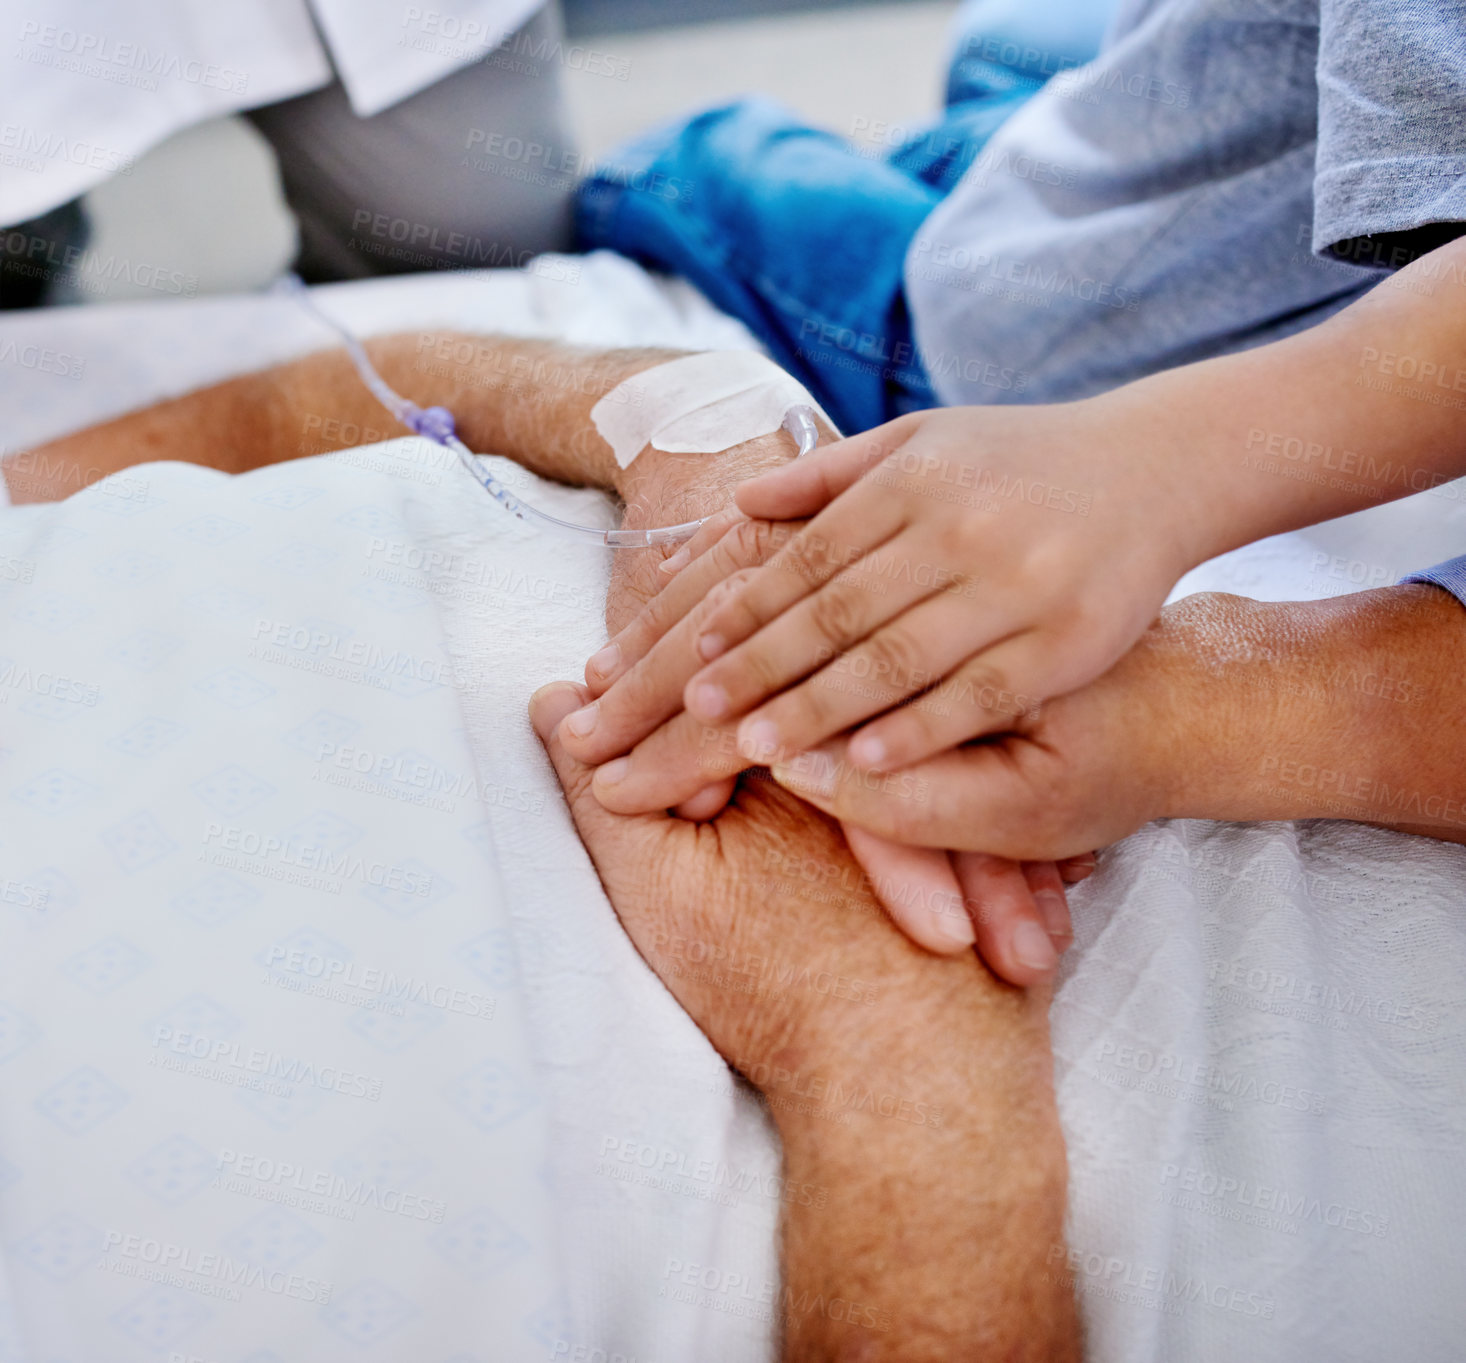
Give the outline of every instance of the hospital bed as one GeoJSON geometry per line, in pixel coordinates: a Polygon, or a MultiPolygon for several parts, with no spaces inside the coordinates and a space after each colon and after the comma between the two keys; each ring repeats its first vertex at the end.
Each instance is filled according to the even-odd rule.
{"type": "MultiPolygon", "coordinates": [[[[772,1357],[778,1153],[771,1126],[620,932],[524,714],[532,688],[577,672],[601,639],[608,553],[514,523],[433,446],[405,439],[267,468],[234,480],[190,465],[148,465],[92,486],[58,507],[0,511],[0,649],[0,1361],[511,1363],[531,1359],[754,1362],[772,1357]]],[[[1092,1360],[1455,1358],[1466,1324],[1459,1244],[1466,1199],[1466,848],[1334,822],[1240,826],[1175,820],[1150,826],[1106,853],[1094,878],[1072,891],[1076,936],[1052,1007],[1056,1083],[1071,1165],[1069,1250],[1092,1360]]],[[[263,296],[61,310],[0,319],[0,442],[18,450],[125,410],[331,343],[289,298],[263,296]]],[[[557,337],[589,345],[752,346],[749,335],[686,288],[600,255],[542,259],[524,270],[333,285],[315,297],[357,332],[447,327],[557,337]]],[[[1301,599],[1381,584],[1460,551],[1466,507],[1456,485],[1204,564],[1179,587],[1301,599]]],[[[573,520],[613,524],[607,499],[502,468],[542,505],[573,520]]]]}

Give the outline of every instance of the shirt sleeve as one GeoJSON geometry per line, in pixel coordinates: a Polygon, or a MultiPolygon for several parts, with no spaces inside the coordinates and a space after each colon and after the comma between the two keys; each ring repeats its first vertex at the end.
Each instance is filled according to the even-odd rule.
{"type": "Polygon", "coordinates": [[[1466,9],[1452,0],[1321,0],[1317,80],[1319,99],[1314,198],[1313,248],[1316,253],[1393,269],[1466,230],[1466,9]]]}
{"type": "Polygon", "coordinates": [[[1401,579],[1401,583],[1428,583],[1446,590],[1466,607],[1466,556],[1461,556],[1437,565],[1423,572],[1409,575],[1401,579]]]}

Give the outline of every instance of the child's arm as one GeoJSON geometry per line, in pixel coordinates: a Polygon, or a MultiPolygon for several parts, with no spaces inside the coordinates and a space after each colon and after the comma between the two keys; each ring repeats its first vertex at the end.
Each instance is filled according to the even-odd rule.
{"type": "MultiPolygon", "coordinates": [[[[1181,572],[1243,543],[1436,485],[1466,471],[1466,239],[1423,257],[1325,324],[1280,343],[1163,373],[1089,401],[1050,407],[949,409],[910,416],[765,475],[739,489],[738,504],[750,517],[814,518],[722,597],[703,603],[707,574],[699,560],[663,593],[671,599],[617,637],[619,658],[589,679],[604,691],[589,727],[570,725],[567,743],[581,760],[601,764],[628,752],[631,760],[597,776],[597,795],[623,813],[668,806],[706,779],[706,758],[660,729],[684,703],[692,721],[739,721],[742,765],[800,751],[862,723],[846,751],[855,768],[889,772],[1010,724],[1046,699],[1075,690],[1104,672],[1136,642],[1181,572]]],[[[748,562],[747,550],[709,551],[724,573],[748,562]]],[[[737,526],[729,533],[757,551],[758,537],[737,526]]]]}

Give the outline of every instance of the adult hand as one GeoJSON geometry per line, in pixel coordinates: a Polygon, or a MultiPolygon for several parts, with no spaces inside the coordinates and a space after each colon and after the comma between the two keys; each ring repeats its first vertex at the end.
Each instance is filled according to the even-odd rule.
{"type": "MultiPolygon", "coordinates": [[[[734,511],[715,516],[689,544],[688,562],[586,666],[587,690],[597,698],[568,716],[561,735],[567,751],[586,764],[604,761],[634,736],[657,730],[626,759],[619,788],[606,793],[616,767],[598,774],[597,794],[609,808],[640,812],[656,809],[659,797],[671,796],[678,814],[697,821],[714,818],[730,796],[737,771],[750,764],[738,751],[730,727],[698,724],[678,712],[685,675],[678,662],[691,654],[686,640],[727,591],[800,529],[800,523],[783,524],[753,519],[734,511]]],[[[901,929],[928,950],[946,955],[977,947],[990,968],[1010,983],[1026,986],[1048,979],[1073,935],[1063,884],[1080,880],[1094,868],[1093,856],[1075,858],[1058,867],[1049,862],[1021,863],[979,854],[951,855],[934,849],[907,847],[847,825],[848,844],[878,899],[901,929]]]]}
{"type": "Polygon", "coordinates": [[[1045,991],[1016,991],[997,982],[972,954],[941,960],[912,946],[878,911],[832,822],[766,780],[746,780],[713,825],[697,825],[660,813],[623,818],[606,811],[590,793],[590,773],[560,742],[561,720],[586,697],[570,684],[556,683],[535,694],[530,714],[561,779],[575,820],[619,917],[640,952],[725,1058],[761,1092],[782,1140],[785,1187],[815,1194],[786,1200],[782,1215],[781,1291],[773,1304],[787,1360],[854,1358],[880,1363],[940,1363],[967,1356],[1070,1363],[1079,1355],[1069,1280],[1047,1268],[1063,1250],[1065,1162],[1053,1096],[1045,991]]]}
{"type": "Polygon", "coordinates": [[[1460,675],[1466,656],[1466,614],[1452,596],[1431,586],[1403,585],[1319,601],[1267,603],[1223,594],[1198,594],[1169,606],[1130,652],[1097,682],[1050,703],[1003,736],[956,750],[878,780],[845,761],[837,741],[773,767],[773,778],[835,817],[898,842],[962,847],[1016,859],[1063,858],[1120,839],[1155,817],[1191,817],[1251,821],[1332,817],[1381,824],[1466,842],[1466,805],[1460,794],[1461,728],[1440,722],[1460,704],[1460,675]]]}

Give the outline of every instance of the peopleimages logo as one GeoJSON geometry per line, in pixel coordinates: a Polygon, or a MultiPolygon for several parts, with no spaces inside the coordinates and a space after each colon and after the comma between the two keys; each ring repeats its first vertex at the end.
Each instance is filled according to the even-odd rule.
{"type": "MultiPolygon", "coordinates": [[[[291,1087],[312,1088],[374,1102],[380,1099],[383,1080],[327,1064],[322,1066],[260,1047],[250,1047],[225,1039],[212,1038],[202,1033],[175,1029],[163,1023],[154,1028],[152,1047],[172,1053],[165,1060],[175,1056],[200,1063],[205,1067],[196,1071],[200,1076],[213,1078],[258,1077],[291,1087]]],[[[179,1068],[166,1063],[163,1068],[179,1068]]]]}
{"type": "Polygon", "coordinates": [[[248,72],[163,49],[151,49],[134,41],[117,39],[108,34],[62,27],[26,19],[21,26],[19,41],[23,46],[14,53],[19,59],[146,90],[156,90],[160,77],[242,94],[249,88],[248,72]]]}
{"type": "Polygon", "coordinates": [[[1112,309],[1134,312],[1140,307],[1138,291],[1084,274],[1077,275],[1057,265],[1005,256],[999,258],[952,243],[925,237],[916,238],[911,257],[913,275],[964,291],[1048,308],[1054,298],[1065,298],[1112,309]]]}
{"type": "Polygon", "coordinates": [[[734,1166],[710,1157],[697,1157],[632,1138],[603,1136],[596,1171],[606,1176],[688,1194],[729,1206],[736,1205],[744,1194],[750,1192],[787,1206],[826,1207],[829,1189],[806,1182],[790,1180],[778,1173],[734,1166]]]}
{"type": "Polygon", "coordinates": [[[1146,1265],[1126,1258],[1057,1245],[1050,1246],[1046,1261],[1049,1268],[1064,1273],[1077,1291],[1135,1303],[1175,1315],[1181,1314],[1188,1303],[1199,1302],[1213,1308],[1262,1319],[1272,1319],[1277,1311],[1274,1299],[1255,1291],[1230,1286],[1189,1274],[1183,1276],[1169,1266],[1146,1265]]]}
{"type": "MultiPolygon", "coordinates": [[[[0,247],[11,261],[10,268],[15,273],[65,284],[79,291],[95,294],[105,293],[109,283],[122,281],[135,287],[173,296],[194,297],[198,290],[198,278],[178,270],[112,253],[104,255],[90,248],[62,244],[40,235],[11,230],[0,237],[0,247]]],[[[64,372],[47,366],[49,372],[64,372]]],[[[68,371],[72,378],[78,373],[68,371]]]]}
{"type": "Polygon", "coordinates": [[[249,657],[280,663],[295,658],[297,667],[387,687],[395,680],[446,686],[466,686],[474,682],[466,667],[457,667],[447,659],[415,654],[394,645],[390,647],[365,639],[352,638],[320,627],[259,618],[252,629],[249,657]]]}
{"type": "MultiPolygon", "coordinates": [[[[214,865],[262,872],[267,868],[345,881],[350,880],[400,893],[427,896],[432,892],[432,876],[417,868],[370,860],[353,852],[339,852],[293,838],[234,825],[211,822],[206,825],[200,858],[214,865]]],[[[280,874],[270,878],[289,879],[280,874]]]]}
{"type": "MultiPolygon", "coordinates": [[[[0,702],[4,699],[8,690],[14,690],[84,707],[95,707],[101,696],[100,685],[43,669],[35,670],[12,659],[0,659],[0,702]]],[[[4,560],[0,560],[0,578],[5,578],[3,568],[4,560]]]]}
{"type": "MultiPolygon", "coordinates": [[[[0,342],[0,364],[8,364],[42,373],[46,373],[71,378],[82,378],[85,368],[85,360],[66,353],[30,344],[20,344],[13,340],[0,342]]],[[[0,246],[9,254],[8,244],[10,237],[0,238],[0,246]]]]}
{"type": "Polygon", "coordinates": [[[1194,1194],[1195,1205],[1185,1202],[1172,1203],[1196,1210],[1213,1211],[1213,1204],[1224,1209],[1231,1207],[1278,1216],[1287,1220],[1347,1230],[1366,1236],[1382,1236],[1387,1233],[1389,1218],[1381,1213],[1347,1204],[1327,1201],[1311,1194],[1291,1192],[1281,1187],[1225,1175],[1193,1166],[1183,1167],[1175,1163],[1167,1163],[1162,1170],[1161,1187],[1169,1193],[1194,1194]]]}
{"type": "Polygon", "coordinates": [[[0,123],[0,152],[9,153],[0,157],[0,163],[17,165],[32,172],[41,170],[45,161],[62,161],[112,174],[130,174],[135,164],[133,158],[105,146],[51,132],[46,132],[26,124],[0,123]]]}
{"type": "Polygon", "coordinates": [[[220,1150],[217,1163],[219,1174],[214,1185],[227,1191],[244,1192],[259,1199],[312,1209],[311,1200],[340,1204],[348,1208],[368,1207],[408,1219],[442,1223],[447,1205],[440,1200],[406,1192],[389,1183],[381,1184],[299,1165],[250,1152],[241,1152],[227,1147],[220,1150]]]}
{"type": "Polygon", "coordinates": [[[1106,1040],[1100,1043],[1096,1056],[1098,1063],[1115,1067],[1097,1072],[1100,1079],[1147,1091],[1182,1097],[1187,1088],[1215,1096],[1229,1104],[1235,1101],[1253,1101],[1291,1111],[1321,1114],[1325,1111],[1321,1092],[1272,1079],[1260,1080],[1253,1075],[1167,1050],[1157,1050],[1106,1040]],[[1124,1081],[1138,1079],[1148,1080],[1148,1085],[1124,1081]]]}
{"type": "Polygon", "coordinates": [[[373,965],[366,965],[277,943],[268,950],[264,962],[267,970],[287,972],[306,981],[317,981],[335,991],[357,991],[395,1003],[408,1003],[492,1021],[496,1010],[496,999],[479,991],[432,982],[411,974],[399,974],[393,970],[373,965]]]}
{"type": "Polygon", "coordinates": [[[261,1265],[214,1252],[198,1252],[189,1247],[144,1236],[111,1230],[107,1231],[104,1254],[96,1266],[120,1275],[140,1278],[231,1301],[241,1300],[240,1288],[249,1287],[313,1304],[324,1305],[331,1299],[331,1282],[261,1265]]]}

